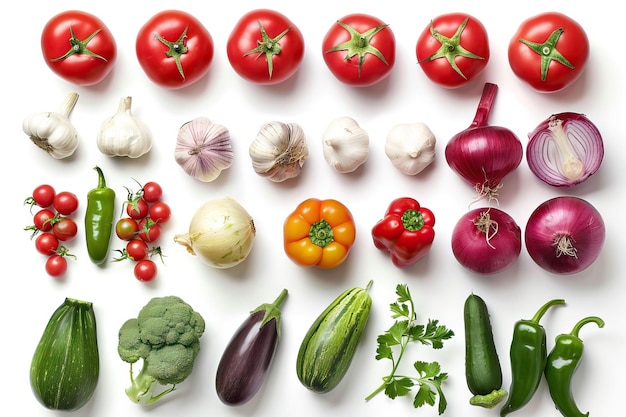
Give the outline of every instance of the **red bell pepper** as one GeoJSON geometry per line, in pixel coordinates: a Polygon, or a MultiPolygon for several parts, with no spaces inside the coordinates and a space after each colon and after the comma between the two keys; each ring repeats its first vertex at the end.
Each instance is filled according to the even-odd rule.
{"type": "Polygon", "coordinates": [[[399,268],[405,268],[414,264],[427,255],[432,245],[435,235],[434,229],[435,219],[434,214],[429,209],[422,207],[414,198],[404,197],[393,200],[387,210],[384,217],[372,228],[372,236],[377,249],[390,252],[393,264],[399,268]]]}

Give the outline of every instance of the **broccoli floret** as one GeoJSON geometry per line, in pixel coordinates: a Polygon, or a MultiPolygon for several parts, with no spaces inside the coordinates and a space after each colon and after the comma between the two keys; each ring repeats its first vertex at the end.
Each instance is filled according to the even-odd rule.
{"type": "Polygon", "coordinates": [[[146,405],[154,403],[172,391],[191,374],[195,361],[200,349],[199,341],[205,329],[205,322],[202,316],[180,298],[175,296],[154,297],[141,309],[137,317],[127,320],[121,327],[119,331],[118,353],[121,359],[130,364],[130,372],[131,386],[126,389],[126,394],[133,402],[146,405]],[[142,359],[142,367],[136,377],[133,372],[133,364],[142,359]],[[155,395],[156,383],[163,385],[171,386],[155,395]]]}

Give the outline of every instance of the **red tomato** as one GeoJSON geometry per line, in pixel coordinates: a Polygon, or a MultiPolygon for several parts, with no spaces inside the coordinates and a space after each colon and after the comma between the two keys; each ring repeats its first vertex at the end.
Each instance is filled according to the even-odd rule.
{"type": "Polygon", "coordinates": [[[69,241],[76,237],[78,229],[77,224],[73,219],[69,218],[61,218],[60,220],[55,222],[52,229],[52,232],[57,239],[61,241],[69,241]]]}
{"type": "Polygon", "coordinates": [[[47,260],[45,264],[45,268],[47,273],[53,277],[61,277],[66,273],[67,269],[67,261],[65,257],[61,255],[57,254],[52,254],[47,260]]]}
{"type": "Polygon", "coordinates": [[[490,58],[490,49],[487,31],[482,23],[474,17],[464,13],[451,13],[439,16],[430,22],[419,37],[416,46],[416,54],[419,65],[430,80],[446,88],[458,88],[468,83],[484,70],[490,58]]]}
{"type": "Polygon", "coordinates": [[[563,14],[555,12],[548,12],[537,15],[526,20],[521,24],[509,43],[508,54],[509,63],[515,75],[539,92],[555,92],[561,90],[575,82],[584,71],[589,55],[589,41],[585,31],[580,24],[563,14]]]}
{"type": "Polygon", "coordinates": [[[92,14],[76,10],[69,10],[58,14],[48,21],[43,30],[41,37],[41,45],[44,59],[49,68],[56,74],[67,81],[80,86],[87,86],[99,83],[110,73],[117,58],[117,49],[115,40],[111,32],[101,20],[92,14]]]}
{"type": "Polygon", "coordinates": [[[139,230],[138,237],[146,242],[155,242],[160,237],[161,233],[161,228],[159,224],[155,222],[149,217],[144,217],[139,223],[139,230]]]}
{"type": "Polygon", "coordinates": [[[163,191],[161,185],[155,182],[151,181],[144,184],[142,191],[142,195],[144,200],[149,203],[154,203],[158,201],[162,198],[163,191]]]}
{"type": "Polygon", "coordinates": [[[52,230],[54,223],[55,214],[52,210],[48,209],[40,209],[33,217],[34,226],[38,231],[47,232],[52,230]]]}
{"type": "Polygon", "coordinates": [[[126,251],[128,255],[132,260],[139,261],[144,259],[149,253],[149,249],[147,243],[140,239],[131,239],[126,246],[126,251]]]}
{"type": "Polygon", "coordinates": [[[295,24],[284,15],[276,11],[265,9],[257,9],[250,12],[241,17],[231,32],[227,42],[227,56],[232,67],[238,75],[247,80],[259,84],[268,85],[280,83],[291,77],[299,68],[304,56],[304,39],[302,33],[295,24]]]}
{"type": "Polygon", "coordinates": [[[144,282],[148,282],[153,281],[157,274],[157,267],[155,262],[149,259],[143,259],[136,264],[134,268],[134,274],[136,278],[140,281],[144,282]]]}
{"type": "Polygon", "coordinates": [[[33,190],[32,197],[27,199],[26,202],[28,204],[35,204],[41,208],[45,208],[49,207],[53,204],[56,193],[55,189],[51,185],[43,184],[38,186],[33,190]]]}
{"type": "Polygon", "coordinates": [[[168,221],[171,215],[171,208],[164,202],[160,201],[151,205],[150,207],[148,216],[155,222],[160,224],[165,223],[168,221]]]}
{"type": "Polygon", "coordinates": [[[338,80],[349,85],[363,87],[374,85],[388,76],[395,65],[396,49],[395,37],[389,26],[376,17],[364,14],[350,14],[335,22],[325,35],[322,45],[323,58],[329,69],[338,80]]]}
{"type": "Polygon", "coordinates": [[[126,207],[126,212],[129,217],[133,219],[138,220],[145,218],[148,214],[149,210],[149,206],[147,202],[142,198],[140,198],[135,200],[127,202],[126,207]]]}
{"type": "Polygon", "coordinates": [[[115,229],[117,237],[122,240],[128,241],[136,237],[139,229],[138,222],[134,219],[129,217],[120,218],[116,223],[115,229]]]}
{"type": "Polygon", "coordinates": [[[56,236],[51,233],[47,232],[43,233],[36,238],[35,243],[36,250],[43,255],[49,256],[55,253],[59,247],[59,241],[56,236]]]}
{"type": "Polygon", "coordinates": [[[150,80],[159,86],[171,89],[176,89],[188,86],[200,80],[208,71],[214,55],[214,45],[212,36],[199,20],[186,12],[177,10],[165,10],[156,14],[141,27],[136,38],[136,53],[139,63],[150,80]]]}
{"type": "Polygon", "coordinates": [[[55,195],[53,203],[55,210],[59,213],[63,215],[70,215],[78,209],[79,201],[76,195],[68,191],[63,191],[55,195]]]}

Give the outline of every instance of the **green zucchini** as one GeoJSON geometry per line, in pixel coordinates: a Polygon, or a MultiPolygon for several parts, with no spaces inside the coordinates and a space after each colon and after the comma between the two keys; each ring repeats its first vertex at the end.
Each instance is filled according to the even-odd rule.
{"type": "Polygon", "coordinates": [[[466,351],[465,356],[466,382],[469,389],[473,396],[470,400],[470,404],[488,408],[492,408],[507,396],[507,392],[502,389],[502,373],[499,359],[494,341],[488,309],[483,299],[475,294],[470,294],[466,300],[464,306],[465,344],[466,351]]]}
{"type": "Polygon", "coordinates": [[[70,411],[79,409],[89,401],[95,391],[99,375],[99,356],[96,329],[96,321],[92,303],[75,299],[67,298],[53,313],[46,326],[33,356],[30,371],[30,382],[34,394],[41,404],[48,409],[70,411]]]}
{"type": "Polygon", "coordinates": [[[341,381],[345,375],[351,363],[368,319],[371,308],[372,301],[368,291],[372,284],[371,280],[365,288],[352,287],[348,289],[338,296],[319,316],[310,327],[301,344],[297,357],[296,369],[298,378],[302,384],[310,390],[317,393],[326,393],[334,389],[341,381]]]}

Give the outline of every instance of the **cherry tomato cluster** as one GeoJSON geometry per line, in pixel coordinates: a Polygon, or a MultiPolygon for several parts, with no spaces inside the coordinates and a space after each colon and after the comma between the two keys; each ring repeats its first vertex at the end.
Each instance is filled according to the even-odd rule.
{"type": "Polygon", "coordinates": [[[157,182],[151,181],[145,183],[139,191],[134,192],[127,188],[128,196],[124,204],[122,217],[116,222],[115,231],[118,238],[126,243],[125,247],[118,251],[121,255],[114,261],[121,261],[127,259],[135,261],[134,274],[139,281],[150,282],[157,276],[157,264],[150,258],[156,255],[162,257],[161,247],[155,245],[160,238],[163,224],[169,221],[171,214],[171,208],[162,200],[163,192],[162,187],[157,182]]]}
{"type": "Polygon", "coordinates": [[[53,186],[46,184],[41,184],[36,187],[30,196],[25,199],[24,204],[29,205],[32,211],[37,206],[37,210],[33,216],[33,224],[24,228],[31,233],[31,239],[35,238],[35,247],[38,252],[46,256],[45,270],[51,277],[61,277],[66,273],[68,266],[66,257],[75,257],[63,243],[73,240],[78,232],[78,226],[75,220],[71,217],[78,209],[79,201],[76,195],[69,191],[62,191],[57,193],[53,186]]]}
{"type": "MultiPolygon", "coordinates": [[[[536,90],[546,92],[558,91],[573,83],[583,72],[589,53],[589,42],[583,28],[570,17],[550,11],[525,20],[511,39],[508,55],[511,68],[516,75],[536,90]]],[[[196,17],[179,10],[165,10],[155,15],[140,28],[135,43],[137,59],[149,79],[161,87],[175,89],[192,85],[207,73],[214,55],[214,42],[210,33],[196,17]]],[[[247,13],[236,22],[228,38],[226,47],[228,60],[235,72],[246,80],[259,84],[276,84],[284,81],[297,72],[303,60],[305,43],[303,34],[289,18],[275,10],[257,9],[247,13]]],[[[424,28],[416,43],[415,52],[419,65],[430,80],[445,88],[457,88],[476,78],[487,65],[490,56],[488,32],[479,20],[465,13],[448,13],[431,20],[424,28]]],[[[352,13],[334,21],[322,41],[323,58],[331,73],[341,82],[358,87],[373,85],[387,77],[395,65],[396,41],[389,24],[373,16],[361,13],[352,13]]],[[[47,65],[62,78],[79,85],[89,85],[99,82],[110,72],[117,55],[115,40],[107,27],[96,17],[80,11],[70,10],[53,17],[45,27],[42,36],[42,48],[47,65]]]]}

